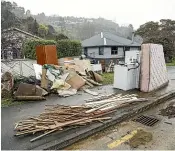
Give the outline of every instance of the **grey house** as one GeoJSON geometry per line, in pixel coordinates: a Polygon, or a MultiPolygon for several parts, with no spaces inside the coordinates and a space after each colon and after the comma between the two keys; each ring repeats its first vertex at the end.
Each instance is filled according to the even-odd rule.
{"type": "Polygon", "coordinates": [[[101,33],[83,41],[82,40],[83,54],[86,55],[88,57],[93,58],[100,61],[100,62],[104,64],[108,64],[110,60],[113,60],[115,62],[116,60],[120,60],[124,59],[125,51],[140,50],[141,46],[141,44],[137,43],[132,40],[127,39],[107,32],[101,32],[101,33]]]}

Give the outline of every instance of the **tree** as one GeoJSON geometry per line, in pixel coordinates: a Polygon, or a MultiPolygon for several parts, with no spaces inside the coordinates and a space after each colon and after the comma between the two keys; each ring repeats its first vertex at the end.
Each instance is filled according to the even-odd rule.
{"type": "Polygon", "coordinates": [[[56,36],[56,41],[59,40],[69,39],[67,36],[61,33],[56,36]]]}
{"type": "Polygon", "coordinates": [[[31,14],[30,10],[27,10],[26,12],[26,16],[29,17],[31,16],[31,14]]]}
{"type": "Polygon", "coordinates": [[[48,27],[46,25],[40,24],[38,30],[39,36],[43,37],[44,39],[48,33],[48,27]]]}
{"type": "Polygon", "coordinates": [[[17,18],[13,12],[12,13],[13,9],[13,5],[9,2],[3,1],[1,1],[1,27],[2,29],[6,29],[12,27],[20,27],[21,21],[18,17],[17,18]]]}
{"type": "Polygon", "coordinates": [[[56,32],[53,26],[49,25],[48,26],[48,35],[54,35],[56,32]]]}
{"type": "Polygon", "coordinates": [[[26,21],[27,31],[31,33],[33,33],[32,30],[33,30],[34,18],[32,17],[27,17],[26,21]]]}
{"type": "Polygon", "coordinates": [[[39,25],[36,20],[35,18],[32,28],[32,32],[34,35],[38,35],[39,25]]]}
{"type": "Polygon", "coordinates": [[[135,32],[138,34],[143,37],[144,44],[145,43],[153,43],[162,44],[164,48],[164,51],[166,62],[170,62],[175,56],[175,21],[173,20],[167,19],[164,19],[160,20],[160,23],[156,22],[148,22],[140,26],[140,28],[135,32]]]}
{"type": "Polygon", "coordinates": [[[149,22],[148,22],[140,26],[140,27],[136,32],[136,34],[140,35],[141,36],[142,36],[145,41],[151,37],[154,37],[159,35],[159,24],[160,23],[151,21],[149,22]]]}
{"type": "Polygon", "coordinates": [[[18,17],[20,18],[24,18],[25,12],[25,11],[24,7],[15,7],[12,12],[18,17]]]}

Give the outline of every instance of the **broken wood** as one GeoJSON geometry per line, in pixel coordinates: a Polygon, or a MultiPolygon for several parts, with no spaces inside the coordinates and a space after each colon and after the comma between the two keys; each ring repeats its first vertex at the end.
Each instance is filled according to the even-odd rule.
{"type": "Polygon", "coordinates": [[[37,137],[30,140],[30,142],[33,142],[49,134],[54,132],[55,131],[57,130],[55,129],[52,130],[47,132],[37,137]]]}
{"type": "MultiPolygon", "coordinates": [[[[104,117],[108,114],[113,112],[118,108],[126,106],[131,104],[135,102],[141,102],[146,101],[149,99],[141,98],[137,98],[136,95],[130,94],[132,95],[126,95],[122,96],[121,94],[115,95],[112,94],[110,98],[100,100],[96,101],[88,102],[80,106],[73,106],[53,105],[49,106],[47,105],[44,112],[42,113],[37,117],[29,117],[28,119],[20,121],[21,122],[16,123],[14,130],[16,131],[16,136],[32,134],[34,134],[38,132],[44,132],[41,135],[34,138],[30,140],[32,142],[44,137],[44,136],[48,135],[53,132],[58,131],[60,131],[69,128],[74,128],[80,126],[85,125],[94,121],[101,122],[103,122],[103,120],[107,120],[111,118],[112,117],[104,117]]],[[[100,97],[96,97],[97,100],[100,97]]]]}
{"type": "Polygon", "coordinates": [[[15,100],[22,101],[28,100],[35,101],[40,100],[44,100],[47,98],[40,96],[17,96],[16,95],[15,100]]]}
{"type": "Polygon", "coordinates": [[[84,89],[84,91],[94,96],[97,96],[99,94],[96,92],[92,91],[88,89],[84,89]]]}

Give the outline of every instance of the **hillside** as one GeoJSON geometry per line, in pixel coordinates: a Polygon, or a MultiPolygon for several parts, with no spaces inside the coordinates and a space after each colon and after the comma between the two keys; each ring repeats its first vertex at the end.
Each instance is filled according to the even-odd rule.
{"type": "Polygon", "coordinates": [[[2,19],[2,29],[5,29],[10,27],[14,27],[14,26],[36,35],[47,39],[53,39],[53,35],[58,35],[56,34],[62,33],[69,37],[71,39],[83,40],[103,31],[105,31],[113,33],[126,38],[131,39],[133,30],[133,26],[131,24],[128,26],[120,26],[116,23],[112,21],[102,18],[94,19],[96,18],[79,18],[71,16],[64,17],[56,15],[52,16],[47,16],[43,13],[37,14],[38,15],[33,15],[31,11],[19,6],[14,1],[13,3],[5,1],[1,1],[2,19]]]}
{"type": "MultiPolygon", "coordinates": [[[[134,30],[132,24],[125,26],[121,26],[113,21],[102,18],[84,18],[82,17],[78,18],[73,16],[69,16],[65,17],[57,15],[47,16],[43,13],[38,14],[34,16],[31,11],[19,6],[15,3],[5,1],[1,1],[1,30],[6,29],[12,27],[16,27],[32,34],[43,38],[44,39],[59,40],[64,39],[68,39],[83,40],[89,38],[94,35],[101,32],[106,31],[117,35],[125,38],[132,39],[132,33],[135,33],[134,41],[141,43],[151,43],[162,44],[164,48],[164,51],[166,62],[174,62],[175,58],[175,20],[169,19],[160,19],[160,21],[149,21],[142,25],[135,31],[134,30]]],[[[59,10],[58,13],[59,15],[59,10]]]]}

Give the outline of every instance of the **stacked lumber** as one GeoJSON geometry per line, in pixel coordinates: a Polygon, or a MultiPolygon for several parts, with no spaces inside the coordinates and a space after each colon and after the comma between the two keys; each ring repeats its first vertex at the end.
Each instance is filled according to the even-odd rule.
{"type": "Polygon", "coordinates": [[[122,94],[114,95],[113,97],[113,94],[108,95],[110,96],[104,96],[95,98],[95,101],[91,99],[90,100],[86,100],[86,104],[85,102],[84,106],[87,107],[93,108],[85,112],[87,113],[91,113],[95,111],[102,112],[108,112],[108,111],[116,109],[122,107],[127,106],[134,103],[143,102],[148,100],[149,99],[142,98],[138,98],[136,94],[130,94],[129,96],[129,94],[122,96],[122,94]],[[105,98],[106,99],[101,99],[101,98],[105,98]]]}
{"type": "Polygon", "coordinates": [[[120,94],[117,95],[111,94],[106,97],[102,96],[95,99],[95,101],[91,99],[89,100],[84,104],[80,106],[62,106],[60,105],[46,106],[46,110],[37,117],[31,117],[25,120],[20,121],[16,124],[15,128],[16,134],[14,135],[19,136],[29,134],[34,134],[38,132],[44,133],[30,141],[32,142],[45,136],[56,131],[61,131],[69,127],[81,126],[96,121],[108,120],[112,117],[106,117],[107,114],[114,112],[116,108],[124,107],[133,103],[144,102],[142,101],[146,101],[149,99],[142,98],[138,98],[136,94],[126,95],[123,96],[120,94]]]}
{"type": "Polygon", "coordinates": [[[15,129],[16,133],[15,136],[19,136],[29,134],[34,134],[37,132],[44,132],[44,134],[43,134],[38,137],[31,140],[32,141],[34,141],[42,137],[55,131],[61,131],[66,127],[75,126],[86,125],[86,124],[94,121],[98,121],[110,119],[110,117],[99,117],[103,115],[99,115],[89,114],[85,112],[90,109],[89,107],[77,106],[63,106],[57,105],[50,108],[46,107],[45,112],[41,113],[38,117],[31,117],[25,120],[20,121],[17,123],[16,124],[15,129]]]}

